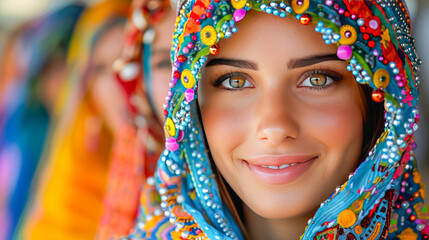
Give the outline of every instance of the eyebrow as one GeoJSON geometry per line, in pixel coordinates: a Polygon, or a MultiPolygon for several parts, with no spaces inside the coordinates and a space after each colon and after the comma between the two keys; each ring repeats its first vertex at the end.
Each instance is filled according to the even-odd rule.
{"type": "Polygon", "coordinates": [[[290,60],[288,64],[287,65],[288,69],[291,69],[300,68],[313,65],[321,62],[328,61],[334,61],[332,60],[338,61],[342,61],[342,60],[338,58],[337,54],[321,54],[317,55],[314,55],[303,58],[295,59],[290,60]]]}
{"type": "Polygon", "coordinates": [[[206,65],[206,67],[214,66],[219,65],[227,65],[235,67],[248,69],[253,70],[258,70],[258,67],[256,63],[249,61],[236,59],[220,58],[214,58],[216,59],[211,59],[206,65]]]}
{"type": "MultiPolygon", "coordinates": [[[[333,54],[329,53],[330,54],[322,54],[314,55],[302,58],[291,59],[287,65],[288,69],[292,69],[301,68],[309,66],[326,61],[343,61],[338,58],[337,54],[333,54]]],[[[206,67],[214,66],[219,65],[225,65],[253,70],[258,70],[258,65],[255,63],[250,61],[237,59],[221,58],[216,58],[210,60],[206,65],[206,67]]]]}

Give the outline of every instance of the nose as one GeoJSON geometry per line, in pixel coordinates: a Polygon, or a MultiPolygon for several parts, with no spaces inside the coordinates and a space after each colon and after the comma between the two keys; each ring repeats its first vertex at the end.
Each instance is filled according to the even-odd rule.
{"type": "Polygon", "coordinates": [[[256,115],[257,121],[257,138],[262,141],[274,145],[278,145],[286,141],[289,141],[297,138],[299,134],[299,122],[297,121],[299,118],[299,107],[295,105],[293,96],[288,96],[288,94],[277,89],[268,94],[262,95],[260,100],[256,115]]]}

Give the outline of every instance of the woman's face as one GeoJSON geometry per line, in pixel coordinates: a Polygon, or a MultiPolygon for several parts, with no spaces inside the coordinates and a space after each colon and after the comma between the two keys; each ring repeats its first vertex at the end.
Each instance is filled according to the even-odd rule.
{"type": "Polygon", "coordinates": [[[92,98],[97,108],[112,130],[116,131],[126,115],[126,108],[124,96],[121,91],[121,88],[115,78],[112,69],[112,64],[121,54],[124,35],[123,25],[119,24],[104,32],[97,42],[93,51],[89,74],[89,79],[91,86],[91,90],[92,98]]]}
{"type": "Polygon", "coordinates": [[[346,70],[347,63],[337,59],[335,45],[326,45],[319,34],[314,31],[314,26],[303,26],[296,19],[290,18],[283,19],[275,16],[261,13],[249,12],[244,20],[238,23],[238,31],[230,39],[219,42],[220,50],[218,55],[210,57],[203,73],[199,88],[199,100],[204,128],[210,150],[216,165],[227,182],[247,206],[260,216],[273,219],[312,216],[320,203],[327,199],[337,186],[345,182],[349,173],[356,167],[362,146],[363,125],[362,102],[358,87],[352,74],[346,70]]]}

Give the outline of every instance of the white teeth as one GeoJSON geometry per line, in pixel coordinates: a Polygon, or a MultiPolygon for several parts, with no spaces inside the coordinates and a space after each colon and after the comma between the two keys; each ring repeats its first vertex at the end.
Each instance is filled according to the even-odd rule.
{"type": "Polygon", "coordinates": [[[282,164],[279,168],[279,169],[283,169],[291,165],[285,164],[283,166],[282,164]]]}
{"type": "Polygon", "coordinates": [[[298,163],[293,163],[291,164],[286,164],[279,166],[273,166],[259,165],[262,167],[273,169],[283,169],[287,167],[296,165],[298,163]]]}

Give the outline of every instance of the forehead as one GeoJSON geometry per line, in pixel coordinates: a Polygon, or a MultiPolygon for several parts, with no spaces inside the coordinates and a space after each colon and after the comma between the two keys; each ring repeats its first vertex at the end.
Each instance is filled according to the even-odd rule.
{"type": "Polygon", "coordinates": [[[269,53],[273,58],[280,53],[283,57],[290,58],[297,58],[310,55],[332,53],[336,53],[336,45],[326,45],[320,33],[315,32],[313,25],[301,25],[298,20],[291,16],[290,17],[282,18],[261,12],[249,11],[244,19],[237,24],[238,31],[232,35],[230,39],[222,39],[219,43],[220,51],[217,57],[238,56],[245,58],[253,59],[257,60],[256,56],[262,54],[269,53]]]}

